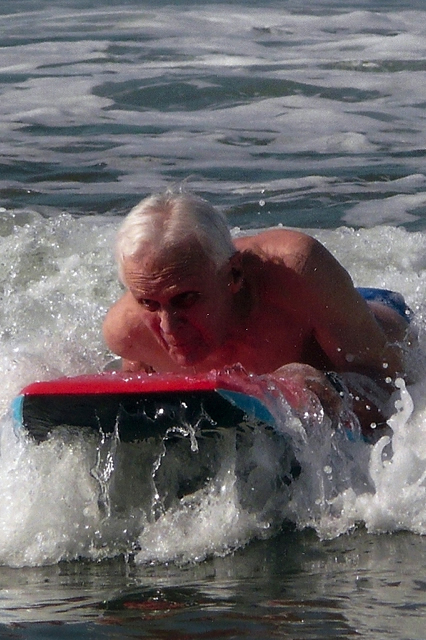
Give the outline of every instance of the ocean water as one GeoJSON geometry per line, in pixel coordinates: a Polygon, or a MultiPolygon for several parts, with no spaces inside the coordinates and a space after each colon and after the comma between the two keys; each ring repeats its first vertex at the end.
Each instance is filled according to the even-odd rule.
{"type": "Polygon", "coordinates": [[[426,223],[425,119],[426,93],[426,13],[421,0],[282,1],[166,2],[3,0],[0,4],[0,373],[0,637],[9,638],[277,638],[362,637],[424,640],[426,499],[426,367],[425,363],[426,223]],[[209,443],[184,437],[178,442],[132,445],[65,432],[39,446],[14,433],[10,402],[23,386],[35,380],[100,371],[114,359],[103,343],[100,328],[105,312],[121,293],[112,256],[114,236],[122,216],[145,195],[171,187],[184,188],[204,196],[226,213],[235,235],[279,225],[304,229],[322,241],[347,268],[358,286],[387,287],[401,292],[414,312],[420,347],[411,360],[418,380],[407,388],[401,383],[390,425],[393,433],[373,446],[330,433],[327,423],[292,422],[285,406],[278,406],[283,430],[294,445],[303,471],[293,483],[285,482],[285,445],[258,428],[241,435],[226,431],[211,452],[209,443]],[[182,493],[186,472],[199,480],[182,493]]]}

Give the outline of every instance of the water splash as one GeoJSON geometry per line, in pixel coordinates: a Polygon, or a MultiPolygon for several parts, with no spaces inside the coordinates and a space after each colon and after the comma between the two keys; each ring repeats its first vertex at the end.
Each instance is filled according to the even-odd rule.
{"type": "Polygon", "coordinates": [[[0,563],[16,566],[46,564],[79,557],[97,559],[121,554],[134,557],[136,562],[195,561],[212,554],[223,554],[256,538],[273,535],[286,520],[301,528],[313,528],[321,538],[331,538],[362,525],[372,532],[404,530],[426,533],[425,481],[426,461],[426,367],[421,354],[425,352],[426,234],[388,228],[356,231],[345,229],[317,234],[352,272],[357,284],[395,288],[401,291],[415,312],[415,324],[419,334],[419,355],[415,363],[417,383],[399,389],[389,437],[372,446],[360,440],[351,440],[344,429],[334,430],[320,410],[296,418],[280,395],[269,395],[270,408],[278,420],[275,434],[255,423],[235,431],[218,428],[215,438],[202,437],[183,424],[164,440],[134,444],[102,439],[101,433],[88,438],[68,430],[39,445],[15,436],[8,406],[21,387],[33,380],[98,371],[112,358],[102,341],[99,328],[106,309],[120,294],[110,250],[116,222],[75,219],[64,214],[52,219],[29,213],[3,229],[0,257],[9,272],[2,278],[3,302],[1,313],[0,370],[2,376],[0,449],[0,563]],[[302,471],[295,473],[294,458],[302,471]]]}

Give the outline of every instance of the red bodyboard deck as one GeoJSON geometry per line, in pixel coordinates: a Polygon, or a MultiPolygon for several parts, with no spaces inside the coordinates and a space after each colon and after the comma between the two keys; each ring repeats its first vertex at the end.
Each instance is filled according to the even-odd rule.
{"type": "Polygon", "coordinates": [[[169,392],[215,390],[218,386],[220,377],[223,385],[236,387],[236,382],[232,386],[231,379],[213,371],[204,375],[162,374],[131,373],[121,372],[109,372],[71,377],[63,377],[52,380],[34,382],[25,387],[21,393],[26,396],[41,395],[60,395],[67,394],[71,395],[92,394],[100,394],[169,392]]]}
{"type": "Polygon", "coordinates": [[[273,419],[259,397],[253,394],[253,386],[247,374],[213,371],[200,375],[128,373],[115,372],[60,378],[54,380],[34,382],[23,389],[13,404],[15,423],[19,429],[24,429],[37,441],[45,440],[54,429],[61,426],[88,428],[105,433],[117,432],[122,441],[134,441],[163,435],[172,429],[190,425],[205,433],[213,431],[219,427],[237,426],[246,422],[248,418],[272,424],[273,419]]]}

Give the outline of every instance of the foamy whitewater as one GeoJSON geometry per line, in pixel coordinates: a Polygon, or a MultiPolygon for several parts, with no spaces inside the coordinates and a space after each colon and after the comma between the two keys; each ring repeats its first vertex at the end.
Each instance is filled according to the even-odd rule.
{"type": "Polygon", "coordinates": [[[73,1],[67,9],[29,1],[0,11],[0,120],[2,159],[0,163],[0,371],[2,383],[0,394],[0,564],[18,567],[51,564],[64,560],[133,557],[137,564],[200,561],[212,555],[223,555],[258,538],[274,537],[284,522],[315,530],[320,539],[332,539],[363,525],[369,533],[405,531],[426,534],[426,366],[424,362],[426,315],[426,176],[424,172],[426,81],[426,44],[423,6],[358,2],[348,7],[321,3],[307,10],[302,3],[222,6],[179,3],[178,7],[73,1]],[[388,288],[402,293],[412,309],[420,346],[411,359],[418,381],[395,394],[391,433],[372,446],[330,429],[326,419],[298,421],[283,403],[274,406],[280,435],[274,439],[257,427],[240,436],[228,429],[212,454],[189,432],[177,447],[165,442],[128,445],[94,434],[90,437],[63,431],[39,446],[15,432],[9,403],[24,385],[36,380],[101,371],[115,359],[102,342],[101,324],[108,307],[122,294],[112,257],[113,238],[122,215],[148,193],[181,184],[205,197],[227,213],[234,235],[279,225],[303,228],[322,241],[350,272],[356,285],[388,288]],[[302,468],[300,475],[289,483],[289,441],[302,468]],[[182,495],[182,467],[201,480],[182,495]]]}
{"type": "MultiPolygon", "coordinates": [[[[97,559],[124,553],[134,555],[137,562],[201,560],[212,554],[223,554],[256,538],[274,535],[284,521],[295,522],[298,528],[313,527],[321,537],[334,537],[362,523],[372,532],[407,530],[422,534],[426,532],[425,476],[426,472],[426,417],[424,367],[419,357],[420,382],[396,395],[391,438],[384,437],[374,446],[348,439],[344,431],[333,433],[328,422],[293,419],[284,403],[275,407],[280,429],[291,441],[303,471],[291,484],[282,483],[283,474],[289,473],[285,437],[279,447],[262,428],[238,442],[231,428],[217,445],[215,462],[187,436],[181,452],[172,447],[165,455],[163,443],[134,444],[118,443],[115,439],[62,432],[41,445],[15,435],[9,403],[22,387],[33,380],[102,370],[112,359],[102,341],[99,328],[107,308],[120,293],[111,247],[117,222],[89,218],[76,219],[66,214],[47,219],[29,211],[6,215],[16,226],[3,226],[0,261],[9,267],[2,280],[2,413],[0,487],[0,562],[15,566],[34,565],[81,557],[97,559]],[[181,467],[197,475],[197,465],[205,465],[208,458],[211,478],[181,498],[176,477],[183,474],[181,467]]],[[[426,234],[382,227],[356,231],[345,228],[315,233],[352,272],[356,284],[395,288],[403,293],[415,313],[415,324],[423,347],[426,234]]]]}

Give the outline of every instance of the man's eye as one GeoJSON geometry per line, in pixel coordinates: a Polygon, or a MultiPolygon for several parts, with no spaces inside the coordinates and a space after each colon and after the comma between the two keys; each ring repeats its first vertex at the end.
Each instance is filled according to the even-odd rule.
{"type": "Polygon", "coordinates": [[[141,299],[137,302],[147,310],[151,312],[154,312],[158,310],[160,306],[158,302],[153,300],[147,299],[141,299]]]}
{"type": "Polygon", "coordinates": [[[180,309],[188,309],[194,305],[198,301],[200,297],[200,292],[185,292],[174,297],[173,300],[173,306],[180,309]]]}

